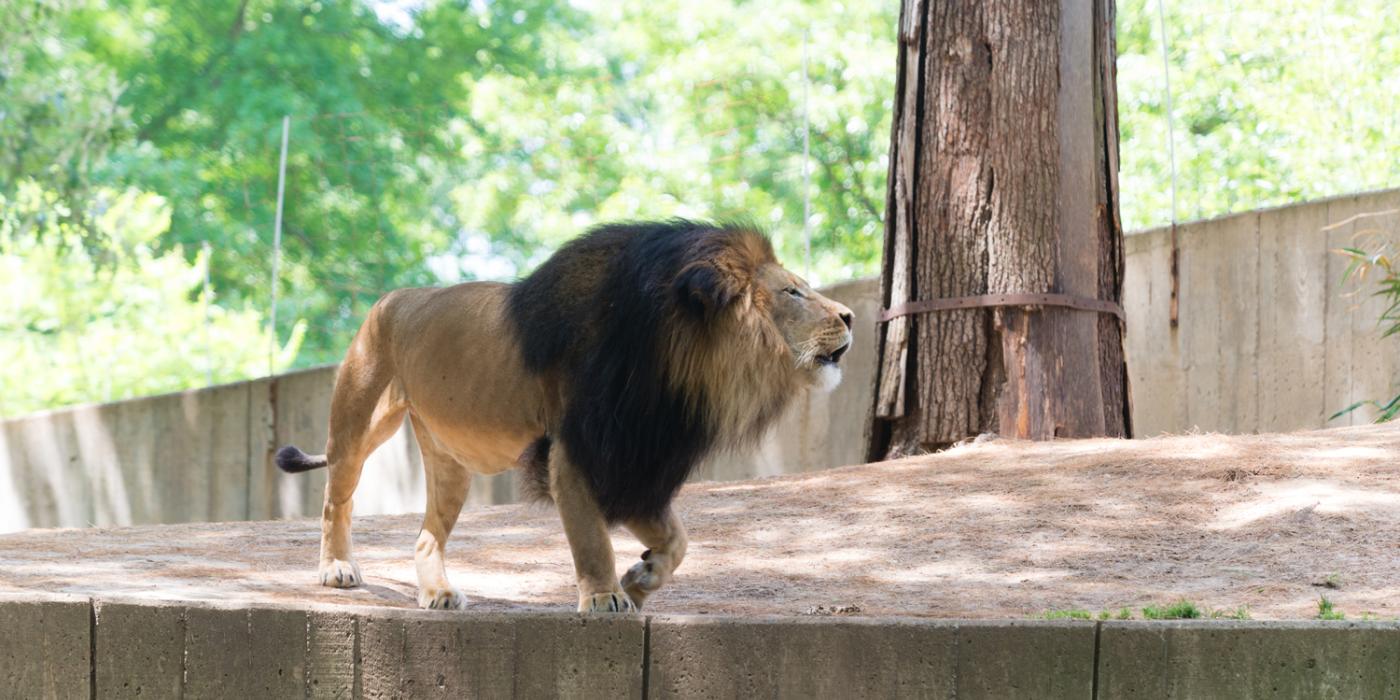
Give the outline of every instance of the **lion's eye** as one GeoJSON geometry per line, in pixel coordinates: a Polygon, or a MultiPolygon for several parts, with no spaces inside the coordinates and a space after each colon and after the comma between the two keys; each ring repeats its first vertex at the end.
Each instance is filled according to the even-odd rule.
{"type": "Polygon", "coordinates": [[[801,293],[797,288],[793,287],[789,287],[785,289],[784,288],[784,292],[795,297],[802,298],[803,295],[801,293]]]}

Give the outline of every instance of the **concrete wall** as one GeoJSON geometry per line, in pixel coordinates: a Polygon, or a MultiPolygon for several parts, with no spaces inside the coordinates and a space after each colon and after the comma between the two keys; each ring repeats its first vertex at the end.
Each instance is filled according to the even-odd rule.
{"type": "MultiPolygon", "coordinates": [[[[1346,261],[1331,251],[1369,234],[1400,245],[1400,214],[1367,218],[1324,233],[1323,228],[1362,213],[1400,209],[1400,189],[1248,213],[1178,226],[1181,253],[1179,327],[1170,325],[1170,232],[1156,230],[1128,236],[1124,303],[1128,316],[1127,350],[1138,436],[1197,429],[1230,433],[1270,432],[1367,422],[1375,412],[1367,408],[1329,424],[1326,417],[1355,401],[1393,396],[1400,370],[1396,339],[1381,340],[1375,323],[1384,305],[1369,296],[1343,297],[1340,282],[1346,261]]],[[[334,368],[327,367],[254,381],[170,395],[42,413],[0,423],[0,531],[45,527],[274,518],[318,514],[325,473],[281,475],[270,462],[271,451],[288,442],[318,451],[324,443],[334,368]]],[[[828,294],[856,310],[856,343],[847,360],[845,382],[832,394],[800,401],[753,456],[723,456],[700,468],[697,478],[736,479],[860,463],[875,371],[874,342],[878,289],[873,279],[829,287],[828,294]]],[[[411,431],[402,430],[369,460],[356,499],[357,513],[420,512],[425,498],[423,477],[411,431]]],[[[470,504],[504,503],[516,498],[513,474],[474,481],[470,504]]]]}
{"type": "Polygon", "coordinates": [[[908,619],[754,618],[640,616],[583,617],[570,614],[483,614],[341,608],[247,608],[19,596],[0,600],[0,629],[25,631],[0,637],[0,696],[21,698],[336,697],[545,697],[590,698],[843,697],[1029,698],[1224,697],[1240,698],[1395,697],[1400,691],[1400,626],[1395,623],[1182,621],[1178,622],[974,621],[908,619]]]}
{"type": "Polygon", "coordinates": [[[1178,226],[1180,257],[1179,327],[1170,326],[1170,230],[1161,229],[1128,236],[1124,301],[1129,320],[1128,354],[1136,430],[1140,436],[1194,429],[1232,433],[1272,432],[1367,423],[1376,413],[1369,408],[1330,423],[1327,417],[1356,401],[1388,398],[1400,390],[1400,347],[1395,339],[1381,339],[1376,324],[1385,304],[1365,294],[1346,296],[1341,281],[1347,262],[1333,251],[1362,241],[1400,243],[1400,189],[1240,214],[1178,226]],[[1322,230],[1362,213],[1387,211],[1391,214],[1364,218],[1329,231],[1322,230]]]}

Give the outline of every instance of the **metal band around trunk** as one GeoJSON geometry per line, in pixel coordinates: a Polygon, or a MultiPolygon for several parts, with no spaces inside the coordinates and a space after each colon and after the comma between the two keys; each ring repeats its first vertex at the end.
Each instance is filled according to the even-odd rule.
{"type": "Polygon", "coordinates": [[[1053,306],[1091,312],[1112,314],[1126,323],[1125,311],[1118,303],[1054,293],[1015,293],[1011,294],[993,294],[907,302],[881,311],[879,321],[883,323],[902,316],[938,311],[996,307],[1025,306],[1053,306]]]}

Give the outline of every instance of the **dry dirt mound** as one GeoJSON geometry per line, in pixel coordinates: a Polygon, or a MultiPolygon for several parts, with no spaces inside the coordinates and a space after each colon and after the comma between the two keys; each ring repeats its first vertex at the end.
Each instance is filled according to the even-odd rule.
{"type": "MultiPolygon", "coordinates": [[[[1367,612],[1393,619],[1400,611],[1400,429],[1367,427],[1266,436],[1188,435],[1134,441],[1096,440],[1040,444],[993,441],[922,457],[756,481],[690,485],[677,504],[692,536],[691,551],[674,584],[655,596],[647,611],[675,613],[904,615],[963,618],[1022,617],[1059,609],[1115,610],[1186,598],[1211,609],[1246,607],[1256,619],[1312,617],[1323,593],[1353,618],[1367,612]]],[[[309,601],[400,607],[413,606],[412,548],[419,520],[414,515],[357,518],[354,535],[367,586],[350,592],[316,586],[319,525],[310,520],[27,532],[0,537],[0,588],[157,599],[277,602],[309,601]]],[[[539,506],[498,506],[464,513],[449,548],[449,574],[479,610],[569,610],[573,604],[572,567],[555,513],[539,506]]],[[[615,536],[621,572],[642,550],[628,534],[615,536]]]]}

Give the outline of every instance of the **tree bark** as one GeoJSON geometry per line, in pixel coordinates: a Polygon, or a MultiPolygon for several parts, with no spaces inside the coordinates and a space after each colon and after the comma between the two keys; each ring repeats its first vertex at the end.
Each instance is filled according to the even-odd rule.
{"type": "MultiPolygon", "coordinates": [[[[1113,0],[903,0],[899,30],[899,61],[891,144],[882,292],[885,309],[910,301],[1008,293],[1057,293],[1121,303],[1123,259],[1117,200],[1117,132],[1113,0]]],[[[1053,306],[972,308],[909,314],[882,324],[870,457],[876,459],[938,448],[987,431],[1024,439],[1131,435],[1131,420],[1121,321],[1112,315],[1053,306]]]]}

